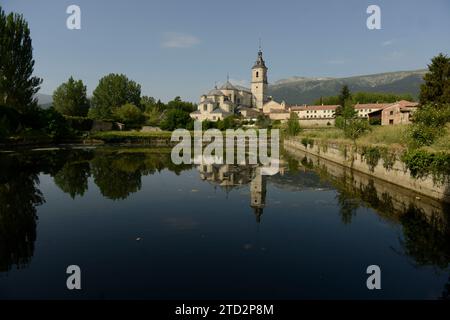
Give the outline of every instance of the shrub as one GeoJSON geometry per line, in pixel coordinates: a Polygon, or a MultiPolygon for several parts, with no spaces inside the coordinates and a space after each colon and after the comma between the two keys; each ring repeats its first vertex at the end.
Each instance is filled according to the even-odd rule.
{"type": "Polygon", "coordinates": [[[189,129],[189,128],[193,127],[193,121],[190,116],[189,112],[181,110],[182,109],[170,109],[166,114],[164,119],[161,123],[161,129],[171,131],[180,128],[185,128],[189,129]]]}
{"type": "Polygon", "coordinates": [[[73,129],[77,131],[90,131],[92,127],[93,123],[93,120],[86,117],[85,117],[65,116],[66,119],[69,126],[73,129]]]}
{"type": "Polygon", "coordinates": [[[367,121],[368,120],[358,119],[354,119],[347,123],[347,124],[344,129],[344,133],[346,137],[355,140],[362,136],[365,133],[370,130],[370,126],[367,121]]]}
{"type": "Polygon", "coordinates": [[[144,119],[143,118],[143,113],[138,107],[131,103],[126,103],[119,108],[115,110],[114,114],[117,119],[127,124],[135,124],[142,123],[144,119]]]}
{"type": "Polygon", "coordinates": [[[39,111],[39,117],[38,121],[41,129],[47,134],[55,141],[57,141],[63,138],[71,135],[71,131],[67,121],[66,120],[63,115],[58,112],[52,107],[51,108],[39,111]]]}
{"type": "Polygon", "coordinates": [[[418,178],[423,178],[429,175],[433,176],[433,181],[443,183],[449,181],[450,173],[450,154],[442,152],[438,153],[429,153],[423,150],[411,150],[404,153],[402,157],[402,161],[403,161],[413,177],[418,178]]]}
{"type": "Polygon", "coordinates": [[[370,171],[374,172],[374,169],[377,165],[381,157],[381,153],[379,148],[377,147],[363,147],[362,153],[361,154],[364,158],[369,167],[370,171]]]}
{"type": "Polygon", "coordinates": [[[430,104],[420,107],[413,115],[413,123],[408,132],[409,143],[411,147],[415,148],[423,146],[429,146],[444,132],[444,128],[447,122],[450,122],[450,105],[435,106],[430,104]]]}
{"type": "Polygon", "coordinates": [[[381,157],[383,160],[383,167],[387,170],[391,170],[393,167],[397,158],[396,153],[394,152],[390,152],[388,148],[381,148],[381,157]]]}

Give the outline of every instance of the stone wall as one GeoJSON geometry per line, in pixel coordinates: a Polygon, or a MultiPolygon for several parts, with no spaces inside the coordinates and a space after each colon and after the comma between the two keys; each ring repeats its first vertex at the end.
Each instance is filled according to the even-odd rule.
{"type": "Polygon", "coordinates": [[[316,141],[311,145],[310,143],[306,148],[298,139],[284,139],[284,146],[287,148],[292,148],[304,151],[361,172],[391,183],[414,191],[418,193],[441,201],[450,202],[450,186],[447,184],[440,184],[434,183],[432,177],[417,179],[411,176],[404,163],[400,161],[396,160],[391,169],[386,169],[383,165],[383,159],[379,160],[377,165],[372,168],[366,161],[359,151],[355,151],[352,146],[335,143],[320,143],[316,141]]]}

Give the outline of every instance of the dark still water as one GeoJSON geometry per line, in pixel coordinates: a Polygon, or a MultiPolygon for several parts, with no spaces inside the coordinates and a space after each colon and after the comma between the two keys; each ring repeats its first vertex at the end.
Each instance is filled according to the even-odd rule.
{"type": "Polygon", "coordinates": [[[448,298],[450,286],[449,276],[450,246],[448,207],[399,188],[304,154],[286,154],[280,175],[261,177],[257,168],[240,166],[176,166],[171,163],[169,149],[103,148],[92,149],[44,150],[0,154],[0,298],[58,298],[103,299],[114,298],[185,299],[207,298],[256,299],[267,298],[284,299],[348,298],[365,299],[431,299],[448,298]],[[81,269],[82,291],[69,291],[66,286],[66,267],[77,264],[81,269]],[[381,267],[381,290],[368,290],[366,269],[370,264],[381,267]]]}

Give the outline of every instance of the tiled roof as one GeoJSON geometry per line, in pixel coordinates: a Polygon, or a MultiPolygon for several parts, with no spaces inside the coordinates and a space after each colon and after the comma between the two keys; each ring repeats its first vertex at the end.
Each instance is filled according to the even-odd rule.
{"type": "Polygon", "coordinates": [[[391,103],[379,103],[361,104],[358,103],[353,107],[358,110],[371,109],[383,109],[391,105],[391,103]]]}
{"type": "Polygon", "coordinates": [[[287,110],[279,109],[270,109],[270,113],[274,114],[275,113],[280,114],[287,113],[291,113],[287,110]]]}
{"type": "Polygon", "coordinates": [[[292,111],[296,111],[313,110],[335,110],[340,105],[323,105],[313,106],[309,106],[303,105],[305,106],[291,106],[290,109],[292,111]]]}
{"type": "Polygon", "coordinates": [[[210,96],[220,96],[224,95],[220,90],[216,89],[213,89],[209,91],[207,95],[210,96]]]}
{"type": "Polygon", "coordinates": [[[237,90],[237,88],[232,84],[228,81],[219,88],[222,90],[237,90]]]}

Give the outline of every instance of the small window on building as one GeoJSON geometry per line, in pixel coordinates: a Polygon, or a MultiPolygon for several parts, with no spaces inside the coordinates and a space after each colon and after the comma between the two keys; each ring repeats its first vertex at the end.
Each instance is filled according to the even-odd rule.
{"type": "Polygon", "coordinates": [[[393,115],[395,113],[392,111],[390,111],[390,115],[393,115]]]}
{"type": "Polygon", "coordinates": [[[390,125],[393,125],[394,124],[394,120],[392,119],[390,119],[389,122],[390,125]]]}
{"type": "Polygon", "coordinates": [[[259,72],[257,70],[256,74],[256,78],[260,77],[259,76],[259,72]]]}

